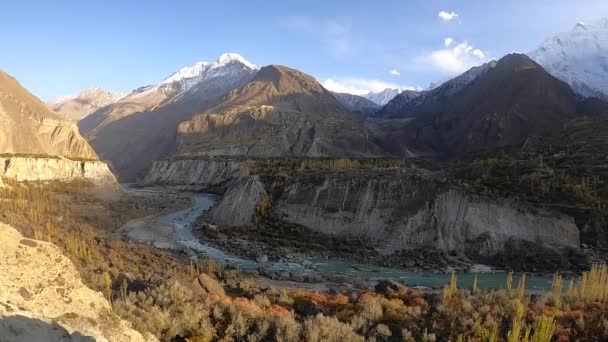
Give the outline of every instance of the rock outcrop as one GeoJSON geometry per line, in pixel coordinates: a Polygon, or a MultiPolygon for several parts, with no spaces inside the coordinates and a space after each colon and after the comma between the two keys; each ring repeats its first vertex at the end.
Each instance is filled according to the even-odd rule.
{"type": "Polygon", "coordinates": [[[109,168],[107,164],[101,161],[80,161],[57,157],[40,158],[30,157],[4,157],[0,156],[0,178],[8,178],[13,179],[19,182],[28,181],[49,181],[53,180],[66,181],[82,179],[91,181],[97,184],[117,184],[117,180],[109,168]]]}
{"type": "Polygon", "coordinates": [[[88,181],[93,185],[92,190],[97,197],[107,200],[113,200],[118,198],[122,195],[122,190],[119,185],[116,178],[109,168],[107,164],[101,161],[82,161],[72,160],[61,157],[47,157],[43,158],[10,156],[4,156],[0,155],[0,187],[4,186],[4,179],[10,179],[19,182],[39,182],[56,181],[69,182],[81,180],[88,181]]]}
{"type": "Polygon", "coordinates": [[[83,285],[76,269],[69,259],[62,254],[59,248],[47,242],[26,239],[15,229],[0,222],[0,261],[0,336],[1,341],[91,341],[130,342],[156,340],[152,337],[145,337],[131,328],[129,324],[111,313],[111,306],[101,293],[92,290],[83,285]]]}
{"type": "Polygon", "coordinates": [[[222,198],[222,200],[210,211],[209,216],[214,223],[221,225],[242,225],[251,223],[255,213],[262,200],[267,197],[267,193],[262,182],[258,176],[252,176],[241,179],[232,186],[222,198]]]}
{"type": "Polygon", "coordinates": [[[200,159],[168,159],[154,162],[146,174],[142,182],[143,185],[198,185],[208,189],[214,189],[224,192],[244,171],[243,162],[226,160],[200,159]]]}

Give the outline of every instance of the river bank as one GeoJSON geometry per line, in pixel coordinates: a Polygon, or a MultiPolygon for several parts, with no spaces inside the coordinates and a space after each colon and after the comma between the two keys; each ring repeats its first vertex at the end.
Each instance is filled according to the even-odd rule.
{"type": "MultiPolygon", "coordinates": [[[[124,188],[131,196],[139,196],[149,202],[164,203],[165,208],[156,214],[128,222],[118,232],[124,237],[159,248],[183,252],[193,258],[201,258],[208,257],[225,264],[236,265],[241,269],[259,277],[261,284],[291,288],[299,286],[326,289],[336,286],[351,289],[369,289],[380,280],[398,280],[412,287],[427,288],[440,288],[448,283],[452,269],[448,266],[442,269],[415,272],[399,268],[383,267],[351,260],[339,259],[329,253],[323,256],[302,253],[286,254],[281,258],[270,258],[264,254],[253,257],[235,248],[228,248],[226,244],[218,243],[218,239],[211,239],[193,229],[202,224],[200,218],[212,207],[217,199],[215,195],[210,194],[189,192],[182,188],[172,187],[139,188],[128,186],[124,188]]],[[[507,276],[505,272],[496,271],[482,265],[465,268],[475,273],[458,271],[459,281],[463,287],[471,286],[475,277],[480,288],[500,288],[505,286],[507,276]]],[[[527,276],[527,288],[532,291],[548,290],[551,286],[551,278],[547,276],[527,276]]],[[[207,229],[218,229],[207,224],[207,229]]],[[[514,275],[514,282],[520,276],[514,275]]]]}

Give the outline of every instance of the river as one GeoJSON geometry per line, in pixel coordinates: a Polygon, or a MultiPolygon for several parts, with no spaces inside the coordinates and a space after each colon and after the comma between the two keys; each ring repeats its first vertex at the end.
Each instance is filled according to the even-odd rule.
{"type": "MultiPolygon", "coordinates": [[[[277,262],[270,261],[263,263],[229,254],[202,241],[194,236],[192,230],[194,222],[208,211],[215,203],[217,196],[211,194],[197,193],[192,196],[192,207],[166,214],[160,214],[141,219],[131,221],[124,226],[122,231],[132,239],[151,244],[159,248],[176,249],[184,249],[198,255],[213,258],[217,261],[226,264],[238,265],[242,270],[256,270],[262,267],[267,270],[275,272],[309,272],[343,274],[358,278],[369,280],[393,279],[402,281],[408,285],[414,287],[440,288],[449,282],[450,274],[440,273],[413,272],[395,268],[389,268],[370,265],[364,265],[342,260],[314,260],[306,266],[297,263],[277,262]]],[[[463,287],[471,287],[476,275],[479,288],[503,288],[506,283],[507,274],[503,272],[485,272],[477,274],[469,273],[458,273],[458,286],[463,287]]],[[[542,291],[551,289],[551,277],[526,276],[526,288],[532,292],[542,291]]],[[[137,188],[130,186],[124,186],[125,191],[137,196],[145,196],[146,193],[163,191],[163,188],[137,188]]],[[[513,285],[516,286],[521,276],[516,274],[513,278],[513,285]]]]}

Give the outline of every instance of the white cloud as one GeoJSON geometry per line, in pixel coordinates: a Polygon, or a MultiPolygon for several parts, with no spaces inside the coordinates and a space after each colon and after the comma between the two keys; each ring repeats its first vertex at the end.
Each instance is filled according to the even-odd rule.
{"type": "Polygon", "coordinates": [[[467,70],[472,67],[487,61],[488,57],[487,53],[465,41],[455,45],[453,45],[457,42],[451,41],[448,47],[444,39],[444,48],[432,51],[425,55],[417,57],[414,61],[420,65],[425,65],[434,69],[438,69],[442,74],[450,76],[459,74],[467,70]]]}
{"type": "Polygon", "coordinates": [[[450,37],[446,37],[444,40],[444,44],[447,48],[448,47],[454,42],[454,39],[450,37]]]}
{"type": "Polygon", "coordinates": [[[455,19],[459,16],[458,14],[454,12],[440,11],[438,14],[438,16],[441,20],[446,21],[451,21],[455,19]]]}
{"type": "Polygon", "coordinates": [[[391,69],[389,72],[391,75],[399,77],[401,75],[399,70],[395,69],[391,69]]]}
{"type": "Polygon", "coordinates": [[[337,78],[329,78],[323,82],[323,86],[328,90],[341,93],[347,93],[357,95],[364,95],[370,92],[379,92],[389,88],[405,90],[407,89],[414,90],[418,89],[418,87],[406,86],[380,80],[350,77],[344,78],[337,78]]]}

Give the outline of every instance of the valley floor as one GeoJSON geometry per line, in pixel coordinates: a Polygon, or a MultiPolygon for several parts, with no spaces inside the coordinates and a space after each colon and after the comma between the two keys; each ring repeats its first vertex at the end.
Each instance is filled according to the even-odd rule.
{"type": "MultiPolygon", "coordinates": [[[[128,192],[133,194],[116,202],[101,201],[88,192],[86,184],[10,184],[0,191],[0,220],[11,224],[26,237],[49,241],[56,245],[72,260],[86,286],[102,293],[112,304],[113,313],[132,323],[135,330],[151,333],[163,341],[275,340],[290,341],[377,341],[460,340],[493,341],[506,340],[507,333],[522,335],[528,326],[533,337],[547,331],[563,340],[602,340],[608,338],[608,269],[600,267],[585,275],[587,282],[566,285],[561,277],[543,281],[551,287],[549,292],[532,295],[524,289],[536,281],[530,277],[525,280],[502,273],[502,290],[482,289],[483,278],[452,277],[441,291],[420,291],[391,280],[339,286],[349,282],[348,278],[334,278],[333,283],[321,277],[307,283],[263,278],[245,263],[240,267],[224,265],[213,258],[194,258],[193,249],[203,247],[213,251],[213,247],[182,231],[175,231],[175,223],[189,229],[186,223],[195,221],[200,213],[189,208],[194,197],[194,208],[203,208],[203,201],[196,201],[197,196],[180,190],[156,192],[146,188],[128,192]],[[159,247],[171,247],[170,242],[181,248],[169,250],[150,246],[160,241],[159,247]],[[133,241],[133,236],[146,243],[133,241]],[[173,231],[168,235],[166,229],[172,227],[173,231]]],[[[326,271],[311,258],[308,270],[315,276],[326,271]]],[[[433,287],[441,287],[449,276],[442,275],[442,281],[433,287]]],[[[258,262],[272,264],[274,256],[266,262],[262,256],[258,262]]],[[[362,265],[359,272],[369,272],[362,265]]]]}

